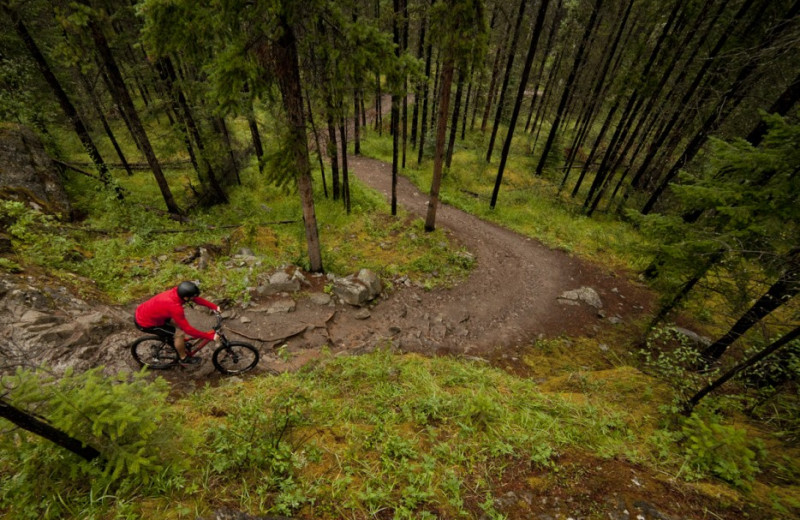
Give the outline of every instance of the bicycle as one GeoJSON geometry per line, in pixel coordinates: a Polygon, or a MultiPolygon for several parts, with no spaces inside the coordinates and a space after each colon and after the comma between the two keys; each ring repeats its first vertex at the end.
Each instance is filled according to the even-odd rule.
{"type": "MultiPolygon", "coordinates": [[[[260,358],[259,351],[252,345],[245,342],[229,341],[222,330],[222,317],[217,315],[217,324],[212,328],[217,332],[221,345],[215,349],[212,355],[212,362],[216,369],[225,374],[240,374],[248,371],[256,366],[260,358]]],[[[138,338],[130,345],[131,353],[134,359],[142,366],[158,370],[165,369],[178,365],[180,361],[179,355],[174,346],[172,336],[166,337],[152,335],[138,338]]],[[[186,348],[187,356],[192,357],[213,340],[195,338],[186,342],[186,348]]]]}

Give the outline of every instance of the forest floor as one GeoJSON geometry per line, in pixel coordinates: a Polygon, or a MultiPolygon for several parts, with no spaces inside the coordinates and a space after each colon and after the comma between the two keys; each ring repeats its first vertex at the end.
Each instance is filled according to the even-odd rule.
{"type": "MultiPolygon", "coordinates": [[[[585,371],[610,369],[623,364],[640,321],[653,309],[654,295],[630,273],[596,265],[448,206],[439,205],[435,225],[445,230],[450,240],[474,256],[475,266],[467,278],[449,288],[424,289],[417,284],[397,283],[368,308],[316,303],[304,295],[323,292],[327,279],[306,274],[309,284],[301,295],[278,295],[252,302],[247,309],[235,310],[229,327],[235,334],[259,341],[266,351],[259,372],[295,370],[326,355],[357,354],[390,344],[401,351],[481,360],[521,377],[529,377],[541,383],[562,374],[539,354],[542,366],[529,362],[539,343],[557,340],[594,342],[595,349],[591,354],[567,352],[571,365],[585,371]],[[565,301],[563,293],[591,287],[603,301],[601,309],[584,301],[565,301]],[[295,301],[292,313],[271,313],[264,310],[282,299],[295,301]]],[[[603,460],[586,452],[560,455],[556,473],[524,467],[509,468],[502,482],[494,483],[504,497],[502,510],[509,518],[558,519],[562,518],[663,519],[741,518],[747,512],[656,471],[620,459],[603,460]],[[546,490],[536,489],[549,479],[546,490]]],[[[391,165],[366,157],[349,157],[349,166],[360,180],[389,197],[391,186],[391,165]]],[[[178,395],[219,378],[209,362],[198,368],[164,373],[178,395]]],[[[428,196],[400,176],[397,187],[398,203],[411,215],[426,216],[428,196]]],[[[210,319],[198,313],[189,319],[210,319]]],[[[476,503],[476,518],[482,517],[476,503]]]]}

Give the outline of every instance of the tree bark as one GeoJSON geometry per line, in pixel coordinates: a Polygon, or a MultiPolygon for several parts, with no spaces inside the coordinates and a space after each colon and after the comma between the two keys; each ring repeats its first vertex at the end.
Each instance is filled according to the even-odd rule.
{"type": "MultiPolygon", "coordinates": [[[[24,44],[51,89],[55,95],[63,111],[72,125],[84,148],[97,169],[101,180],[108,187],[112,187],[111,177],[107,166],[92,139],[83,121],[53,72],[44,56],[28,31],[19,14],[4,2],[2,4],[2,11],[10,18],[18,35],[24,44]]],[[[117,187],[116,192],[117,198],[121,200],[124,198],[122,191],[117,187]]]]}
{"type": "Polygon", "coordinates": [[[548,155],[552,147],[562,119],[570,94],[575,82],[575,79],[585,57],[585,50],[588,43],[594,30],[602,0],[596,0],[579,46],[572,68],[570,72],[553,122],[539,162],[535,171],[536,175],[541,175],[548,155]]]}
{"type": "Polygon", "coordinates": [[[451,90],[454,71],[454,60],[453,56],[447,56],[444,61],[441,79],[442,83],[438,108],[437,125],[436,146],[434,158],[433,175],[424,230],[429,232],[435,229],[436,212],[439,201],[439,191],[441,182],[445,147],[445,143],[451,90]]]}
{"type": "MultiPolygon", "coordinates": [[[[288,23],[287,14],[284,9],[278,16],[278,39],[270,45],[272,56],[273,70],[277,79],[288,121],[289,138],[288,143],[290,153],[295,165],[309,258],[309,268],[311,272],[322,272],[323,268],[313,196],[312,180],[307,141],[305,116],[303,105],[295,29],[288,23]]],[[[269,64],[269,59],[265,52],[265,46],[260,46],[258,54],[263,66],[269,64]]]]}
{"type": "Polygon", "coordinates": [[[121,109],[125,112],[131,125],[131,130],[142,150],[155,178],[169,213],[178,216],[182,215],[182,211],[176,203],[155,153],[133,103],[125,83],[105,37],[96,21],[90,19],[88,26],[91,36],[107,74],[112,88],[112,93],[121,109]]]}
{"type": "Polygon", "coordinates": [[[521,0],[519,5],[517,17],[508,55],[507,63],[502,84],[500,89],[495,118],[488,146],[486,158],[486,162],[490,163],[494,145],[504,107],[505,97],[509,82],[517,49],[522,21],[523,21],[527,0],[521,0]]]}
{"type": "Polygon", "coordinates": [[[683,410],[684,415],[690,415],[695,406],[699,403],[701,399],[722,385],[740,372],[754,365],[779,349],[800,337],[800,327],[797,327],[769,345],[761,351],[740,363],[696,393],[695,395],[684,403],[683,410]]]}
{"type": "Polygon", "coordinates": [[[50,441],[64,448],[90,462],[100,456],[100,453],[94,448],[85,444],[30,414],[12,405],[4,400],[0,399],[0,416],[21,428],[25,430],[50,441]]]}
{"type": "Polygon", "coordinates": [[[517,96],[513,108],[508,130],[501,153],[501,158],[491,199],[490,206],[493,210],[496,204],[502,179],[521,106],[523,101],[525,92],[539,39],[541,35],[543,25],[550,0],[542,0],[536,20],[534,29],[521,76],[517,96]]]}

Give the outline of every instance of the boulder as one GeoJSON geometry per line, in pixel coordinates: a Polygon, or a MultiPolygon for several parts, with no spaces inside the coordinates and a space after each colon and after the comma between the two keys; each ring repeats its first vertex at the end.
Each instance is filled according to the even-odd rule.
{"type": "Polygon", "coordinates": [[[30,128],[15,123],[0,123],[0,155],[3,159],[0,163],[0,197],[23,202],[48,213],[70,215],[71,207],[60,177],[59,168],[47,154],[43,144],[39,138],[30,128]]]}
{"type": "Polygon", "coordinates": [[[593,307],[598,310],[603,308],[603,303],[597,292],[592,287],[581,287],[581,288],[564,292],[559,296],[558,301],[561,303],[574,305],[582,302],[593,307]]]}

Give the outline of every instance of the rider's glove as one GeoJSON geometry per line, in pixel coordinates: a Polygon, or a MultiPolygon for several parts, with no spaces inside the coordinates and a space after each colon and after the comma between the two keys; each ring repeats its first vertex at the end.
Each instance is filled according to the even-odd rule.
{"type": "Polygon", "coordinates": [[[218,306],[216,310],[212,311],[217,314],[221,314],[222,313],[222,309],[221,306],[218,306]]]}
{"type": "Polygon", "coordinates": [[[220,338],[219,334],[217,333],[214,334],[214,339],[212,339],[216,342],[218,342],[220,338]]]}

